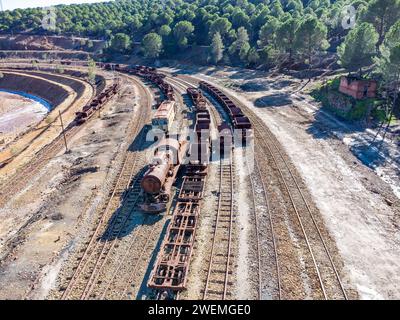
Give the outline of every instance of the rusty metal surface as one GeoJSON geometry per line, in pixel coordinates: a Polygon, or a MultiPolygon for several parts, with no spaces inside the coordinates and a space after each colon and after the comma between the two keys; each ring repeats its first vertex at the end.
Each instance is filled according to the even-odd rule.
{"type": "Polygon", "coordinates": [[[248,134],[252,134],[248,131],[251,130],[252,126],[250,120],[246,117],[244,115],[241,109],[233,101],[217,88],[207,82],[201,81],[199,84],[201,89],[208,93],[219,102],[224,109],[227,114],[232,125],[234,129],[242,129],[242,135],[244,139],[248,134]]]}
{"type": "Polygon", "coordinates": [[[201,175],[194,175],[192,176],[185,176],[183,179],[182,187],[181,188],[178,197],[178,201],[186,202],[195,201],[200,201],[203,197],[205,181],[206,180],[205,176],[201,175]]]}
{"type": "Polygon", "coordinates": [[[82,111],[76,112],[75,123],[78,125],[80,125],[87,121],[94,113],[97,110],[101,109],[107,102],[111,100],[114,95],[117,94],[120,89],[120,83],[118,79],[114,84],[104,90],[89,103],[82,108],[82,111]]]}
{"type": "Polygon", "coordinates": [[[171,222],[168,227],[156,261],[148,282],[148,288],[155,290],[158,296],[173,295],[185,289],[189,270],[189,266],[195,240],[196,230],[198,219],[200,215],[200,203],[203,198],[210,154],[210,115],[207,109],[207,102],[202,93],[198,88],[190,88],[186,91],[193,101],[195,111],[197,115],[194,120],[193,126],[198,135],[197,140],[191,144],[188,155],[192,156],[189,161],[189,164],[185,165],[185,174],[182,180],[182,184],[177,197],[177,202],[171,218],[171,222]],[[206,157],[206,161],[202,161],[206,157]]]}
{"type": "Polygon", "coordinates": [[[198,218],[200,213],[200,207],[198,202],[178,202],[174,211],[172,220],[168,228],[166,237],[163,242],[159,256],[148,283],[148,288],[176,291],[182,291],[186,286],[187,278],[186,276],[188,272],[190,259],[192,254],[198,218]]]}

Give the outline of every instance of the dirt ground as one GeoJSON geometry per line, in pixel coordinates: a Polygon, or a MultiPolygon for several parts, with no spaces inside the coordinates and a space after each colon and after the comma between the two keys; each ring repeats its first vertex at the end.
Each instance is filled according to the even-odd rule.
{"type": "Polygon", "coordinates": [[[239,99],[254,110],[270,128],[283,146],[305,181],[325,221],[326,226],[336,242],[345,265],[346,282],[351,283],[357,290],[361,299],[394,299],[400,297],[400,287],[399,218],[400,207],[399,196],[396,191],[400,182],[398,165],[394,160],[399,150],[392,141],[388,143],[390,150],[381,162],[366,162],[364,156],[368,151],[365,147],[373,130],[353,132],[352,127],[321,111],[319,106],[303,91],[298,94],[292,94],[303,85],[298,81],[286,76],[274,77],[255,72],[238,72],[231,69],[227,71],[202,70],[202,74],[194,74],[199,78],[234,88],[227,91],[239,93],[239,99]],[[354,140],[365,145],[362,154],[350,146],[354,140]],[[388,181],[387,176],[393,178],[388,181]]]}
{"type": "MultiPolygon", "coordinates": [[[[285,76],[274,77],[257,71],[228,69],[221,70],[207,69],[193,70],[193,76],[227,86],[227,91],[236,94],[240,100],[255,111],[276,136],[295,165],[312,195],[317,206],[345,264],[344,281],[356,289],[361,299],[400,299],[400,262],[399,241],[400,186],[398,156],[400,151],[393,141],[387,141],[380,150],[367,148],[374,134],[374,130],[360,130],[341,121],[321,109],[304,90],[298,91],[303,85],[298,80],[285,76]]],[[[109,184],[115,177],[115,169],[121,160],[119,153],[130,144],[125,134],[130,122],[136,118],[139,107],[135,98],[137,89],[133,83],[125,81],[118,102],[112,101],[102,110],[102,117],[93,119],[70,142],[71,152],[67,154],[61,153],[51,160],[20,194],[16,194],[6,206],[0,209],[0,284],[0,299],[45,298],[54,287],[58,274],[69,254],[76,246],[77,240],[83,238],[84,233],[92,227],[94,209],[107,195],[109,184]]],[[[251,251],[249,236],[251,227],[251,199],[247,199],[246,187],[248,183],[238,154],[236,160],[239,167],[237,181],[238,195],[238,232],[236,297],[243,299],[249,298],[251,273],[248,256],[251,251]]],[[[193,289],[187,296],[195,299],[201,296],[201,279],[204,275],[203,260],[208,253],[210,231],[213,221],[211,212],[216,198],[216,166],[211,165],[200,227],[196,242],[196,254],[192,263],[189,284],[193,289]]],[[[91,94],[89,89],[84,96],[87,100],[91,94]]],[[[185,121],[184,115],[180,115],[180,123],[185,121]]],[[[53,135],[57,128],[51,128],[53,135]]]]}
{"type": "Polygon", "coordinates": [[[44,118],[48,111],[46,107],[38,102],[32,100],[19,95],[0,91],[0,150],[8,143],[14,139],[20,134],[24,132],[31,126],[35,124],[44,118]]]}
{"type": "MultiPolygon", "coordinates": [[[[39,150],[60,134],[60,123],[54,121],[58,116],[60,110],[63,114],[63,121],[66,128],[75,118],[75,113],[92,98],[93,90],[89,83],[76,79],[76,81],[82,83],[84,87],[83,92],[77,92],[71,87],[48,80],[44,77],[28,75],[28,77],[33,83],[36,79],[47,82],[50,85],[57,86],[63,89],[68,93],[65,99],[52,110],[45,118],[34,126],[19,139],[13,142],[0,152],[0,160],[2,161],[14,157],[13,164],[0,169],[1,176],[0,181],[14,173],[21,166],[29,160],[39,150]]],[[[10,74],[16,74],[20,75],[24,73],[12,72],[7,72],[10,74]]]]}
{"type": "Polygon", "coordinates": [[[75,239],[83,225],[91,224],[91,208],[96,206],[107,193],[109,185],[115,174],[116,163],[121,160],[118,154],[132,142],[126,140],[125,132],[129,124],[135,117],[138,107],[135,99],[137,87],[126,80],[117,102],[113,100],[104,107],[100,118],[93,118],[70,142],[71,153],[61,153],[47,164],[34,180],[30,181],[26,189],[12,199],[5,207],[0,209],[2,224],[0,236],[0,257],[8,254],[0,266],[0,299],[44,298],[53,287],[60,268],[70,249],[74,247],[75,239]]]}

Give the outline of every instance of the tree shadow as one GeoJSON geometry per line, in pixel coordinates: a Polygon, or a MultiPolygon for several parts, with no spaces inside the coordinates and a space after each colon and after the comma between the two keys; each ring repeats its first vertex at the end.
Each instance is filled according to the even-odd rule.
{"type": "Polygon", "coordinates": [[[306,132],[316,139],[337,139],[347,144],[351,152],[365,165],[372,169],[375,169],[388,164],[388,161],[400,165],[400,150],[395,156],[393,148],[385,141],[383,143],[380,138],[376,138],[374,142],[374,136],[364,131],[368,128],[359,123],[355,123],[347,121],[331,112],[329,109],[321,107],[314,114],[314,120],[307,129],[306,132]]]}
{"type": "Polygon", "coordinates": [[[270,107],[277,107],[286,106],[292,104],[293,102],[289,95],[285,93],[278,93],[274,94],[268,95],[258,98],[254,101],[254,105],[259,108],[270,107]]]}

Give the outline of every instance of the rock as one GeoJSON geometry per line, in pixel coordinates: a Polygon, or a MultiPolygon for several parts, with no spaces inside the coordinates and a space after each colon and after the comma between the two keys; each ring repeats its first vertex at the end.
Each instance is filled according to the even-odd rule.
{"type": "Polygon", "coordinates": [[[393,205],[393,201],[389,200],[391,199],[385,198],[385,202],[386,202],[388,206],[392,206],[393,205]]]}
{"type": "Polygon", "coordinates": [[[65,217],[59,212],[55,213],[51,215],[51,219],[55,221],[61,220],[65,217]]]}

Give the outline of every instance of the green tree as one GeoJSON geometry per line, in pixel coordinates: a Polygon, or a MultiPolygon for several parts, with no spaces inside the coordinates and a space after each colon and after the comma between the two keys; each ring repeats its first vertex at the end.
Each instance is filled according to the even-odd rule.
{"type": "Polygon", "coordinates": [[[39,66],[37,60],[32,60],[32,67],[37,70],[39,70],[39,66]]]}
{"type": "Polygon", "coordinates": [[[95,82],[96,76],[96,64],[94,60],[90,58],[88,60],[88,81],[92,84],[96,83],[95,82]]]}
{"type": "Polygon", "coordinates": [[[57,72],[61,74],[65,73],[64,72],[64,69],[62,65],[57,65],[56,68],[57,72]]]}
{"type": "Polygon", "coordinates": [[[160,34],[163,38],[164,37],[168,36],[171,32],[171,28],[167,25],[162,25],[159,30],[159,36],[160,34]]]}
{"type": "Polygon", "coordinates": [[[250,48],[251,48],[249,43],[247,42],[243,44],[239,51],[239,57],[241,61],[246,62],[248,61],[248,55],[250,48]]]}
{"type": "Polygon", "coordinates": [[[135,32],[140,29],[143,25],[143,23],[142,23],[139,15],[135,14],[132,18],[130,22],[130,26],[131,32],[135,32]]]}
{"type": "Polygon", "coordinates": [[[249,21],[250,19],[248,15],[240,9],[237,9],[232,15],[232,22],[233,26],[235,29],[241,27],[248,27],[249,21]]]}
{"type": "Polygon", "coordinates": [[[249,37],[247,31],[244,27],[240,27],[238,30],[237,35],[237,39],[233,42],[229,48],[229,53],[232,55],[238,55],[239,57],[242,61],[246,61],[248,52],[250,50],[249,37]]]}
{"type": "Polygon", "coordinates": [[[219,18],[217,19],[211,23],[210,30],[210,35],[213,36],[214,36],[214,34],[218,32],[221,38],[228,34],[232,27],[232,25],[230,21],[226,18],[219,18]]]}
{"type": "Polygon", "coordinates": [[[131,43],[129,36],[123,33],[118,33],[112,38],[111,43],[111,48],[113,51],[122,53],[124,52],[130,47],[131,43]]]}
{"type": "MultiPolygon", "coordinates": [[[[400,41],[395,45],[393,45],[389,50],[387,47],[387,51],[383,53],[382,57],[378,61],[378,69],[382,72],[384,83],[384,87],[386,87],[388,107],[389,107],[386,111],[386,116],[387,124],[383,136],[382,141],[384,140],[388,129],[390,125],[391,120],[396,108],[399,95],[400,71],[400,41]]],[[[383,121],[382,127],[384,123],[383,121]]]]}
{"type": "Polygon", "coordinates": [[[191,22],[187,21],[180,21],[175,25],[174,32],[174,36],[177,42],[177,45],[181,48],[183,48],[187,46],[188,42],[188,37],[191,36],[194,30],[194,27],[191,22]]]}
{"type": "Polygon", "coordinates": [[[289,18],[291,19],[287,20],[280,25],[277,31],[277,37],[280,41],[277,41],[278,47],[284,51],[289,53],[289,60],[292,60],[295,50],[296,36],[296,32],[298,28],[300,23],[298,19],[293,18],[289,18]]]}
{"type": "Polygon", "coordinates": [[[394,24],[389,30],[385,37],[383,44],[383,50],[384,48],[388,48],[390,49],[395,46],[400,42],[400,20],[394,24]]]}
{"type": "Polygon", "coordinates": [[[386,33],[394,23],[400,19],[400,0],[374,0],[370,2],[366,10],[365,19],[368,22],[372,23],[375,27],[379,35],[377,46],[379,46],[383,41],[386,33]]]}
{"type": "Polygon", "coordinates": [[[311,65],[311,60],[315,53],[321,50],[325,50],[328,48],[329,44],[327,40],[327,28],[317,17],[313,16],[309,16],[301,22],[296,32],[296,37],[295,48],[308,59],[308,64],[311,65]]]}
{"type": "Polygon", "coordinates": [[[271,13],[274,17],[278,18],[282,15],[284,14],[284,10],[283,10],[281,2],[278,0],[276,0],[272,3],[271,8],[271,13]]]}
{"type": "Polygon", "coordinates": [[[395,81],[399,77],[400,67],[400,58],[399,54],[400,40],[400,20],[395,24],[394,24],[388,32],[383,43],[380,47],[380,56],[375,58],[375,62],[377,63],[377,71],[381,73],[385,82],[386,83],[390,83],[395,81]]]}
{"type": "Polygon", "coordinates": [[[375,47],[378,40],[378,35],[371,23],[362,23],[350,31],[346,37],[344,42],[338,47],[338,52],[340,64],[350,72],[356,71],[360,71],[360,75],[362,72],[362,68],[370,65],[376,52],[375,47]]]}
{"type": "Polygon", "coordinates": [[[272,45],[275,46],[277,42],[277,32],[280,27],[280,22],[277,18],[272,16],[268,16],[267,21],[261,28],[259,34],[259,43],[260,47],[264,47],[268,45],[272,45]]]}
{"type": "Polygon", "coordinates": [[[224,47],[223,43],[222,38],[219,32],[216,32],[213,37],[211,45],[211,59],[216,65],[223,57],[224,47]]]}
{"type": "Polygon", "coordinates": [[[258,53],[256,48],[251,48],[248,53],[247,60],[248,58],[248,62],[251,66],[256,65],[259,63],[260,59],[260,57],[258,53]]]}
{"type": "Polygon", "coordinates": [[[150,33],[146,35],[145,35],[142,41],[142,47],[144,54],[145,57],[150,58],[158,58],[162,50],[162,40],[160,36],[158,34],[154,33],[150,33]]]}
{"type": "Polygon", "coordinates": [[[290,12],[296,12],[294,11],[301,12],[302,12],[304,7],[303,8],[303,4],[301,0],[289,0],[286,5],[286,10],[290,12]]]}

